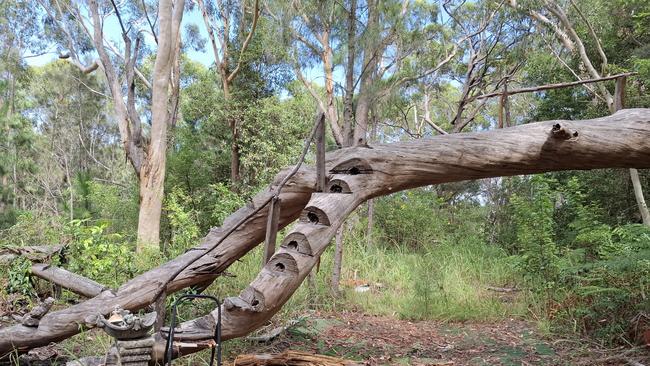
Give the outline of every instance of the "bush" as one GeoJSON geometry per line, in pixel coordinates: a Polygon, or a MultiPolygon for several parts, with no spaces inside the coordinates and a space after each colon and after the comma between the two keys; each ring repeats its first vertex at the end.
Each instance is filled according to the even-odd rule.
{"type": "Polygon", "coordinates": [[[645,315],[650,306],[647,294],[650,290],[650,228],[636,223],[614,227],[604,223],[604,212],[598,204],[589,201],[590,192],[578,178],[574,177],[561,184],[547,176],[535,176],[530,181],[529,196],[517,195],[510,200],[515,217],[516,242],[511,246],[517,249],[521,262],[520,268],[532,292],[544,294],[541,309],[557,326],[568,326],[575,330],[613,344],[625,339],[634,341],[640,331],[630,320],[645,315]]]}
{"type": "Polygon", "coordinates": [[[102,284],[115,288],[131,277],[137,269],[133,267],[134,246],[124,240],[123,236],[117,233],[109,234],[105,232],[108,226],[105,222],[94,226],[89,220],[72,220],[66,225],[65,232],[69,239],[67,255],[68,262],[65,266],[71,271],[92,279],[102,284]]]}

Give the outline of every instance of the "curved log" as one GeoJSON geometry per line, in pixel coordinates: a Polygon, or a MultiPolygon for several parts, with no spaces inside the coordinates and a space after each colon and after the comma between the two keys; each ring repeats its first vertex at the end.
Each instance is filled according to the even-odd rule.
{"type": "MultiPolygon", "coordinates": [[[[313,220],[304,220],[289,233],[285,241],[299,233],[311,244],[313,256],[297,257],[298,276],[283,278],[268,275],[265,268],[250,285],[264,295],[266,301],[263,309],[252,312],[238,312],[222,307],[222,339],[230,339],[245,335],[266,323],[282,306],[298,288],[326,248],[349,213],[369,198],[403,189],[427,184],[488,177],[498,171],[507,175],[558,170],[595,168],[607,164],[616,167],[628,164],[650,166],[650,144],[648,140],[650,129],[650,115],[647,110],[638,110],[622,116],[617,114],[617,122],[603,123],[610,118],[595,120],[590,124],[562,121],[548,122],[508,129],[506,134],[496,132],[477,134],[464,134],[455,139],[436,138],[429,140],[421,140],[404,144],[387,145],[372,149],[364,154],[366,174],[353,174],[345,180],[352,194],[340,192],[328,193],[314,193],[307,207],[327,216],[328,226],[322,225],[313,220]],[[625,125],[629,115],[637,116],[643,123],[625,125]],[[484,138],[490,135],[501,139],[484,138]],[[471,143],[471,149],[462,149],[471,143]],[[430,144],[435,139],[437,144],[430,144]]],[[[178,328],[199,338],[209,338],[213,330],[198,329],[196,323],[215,322],[218,308],[208,315],[182,324],[178,328]]],[[[158,356],[161,344],[156,344],[153,357],[158,356]]],[[[282,250],[275,255],[283,256],[282,250]]]]}
{"type": "MultiPolygon", "coordinates": [[[[277,253],[288,253],[295,259],[298,270],[298,276],[276,276],[265,268],[250,286],[264,295],[265,304],[263,309],[245,306],[224,311],[224,335],[225,339],[240,336],[254,329],[271,317],[290,296],[313,265],[344,217],[366,199],[419,186],[471,179],[577,169],[650,167],[650,109],[629,109],[603,118],[581,121],[547,121],[487,132],[454,134],[401,143],[342,149],[328,154],[327,166],[347,169],[344,179],[352,193],[335,195],[338,207],[318,207],[328,215],[330,226],[312,224],[309,240],[314,256],[294,255],[285,247],[277,253]],[[569,139],[553,137],[553,126],[558,123],[572,133],[569,139]],[[347,166],[352,159],[358,159],[371,167],[357,173],[347,166]]],[[[191,251],[128,282],[115,293],[105,291],[96,297],[72,307],[47,314],[41,321],[38,328],[15,326],[0,329],[0,355],[44,345],[66,338],[77,333],[87,317],[98,313],[107,314],[117,305],[133,311],[151,304],[158,289],[178,267],[192,264],[166,287],[167,294],[198,283],[211,282],[218,274],[264,239],[267,209],[263,209],[206,256],[197,261],[195,251],[191,251]]],[[[303,168],[287,184],[281,195],[282,205],[279,226],[283,227],[298,217],[314,192],[316,175],[312,168],[303,168]]],[[[257,194],[250,206],[240,209],[223,224],[225,228],[254,211],[255,207],[269,198],[270,189],[257,194]]],[[[223,230],[213,228],[196,250],[205,250],[218,240],[223,230]]],[[[182,325],[189,333],[197,321],[182,325]]],[[[206,319],[203,324],[214,324],[206,319]]]]}

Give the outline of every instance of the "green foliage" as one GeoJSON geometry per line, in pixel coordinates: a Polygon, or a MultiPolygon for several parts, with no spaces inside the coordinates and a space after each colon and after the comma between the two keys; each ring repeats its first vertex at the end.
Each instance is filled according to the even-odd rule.
{"type": "Polygon", "coordinates": [[[19,215],[15,224],[7,229],[0,231],[0,245],[22,246],[33,245],[50,245],[59,244],[63,242],[62,230],[64,225],[60,217],[44,215],[29,211],[25,211],[19,215]]]}
{"type": "Polygon", "coordinates": [[[35,294],[30,275],[31,275],[31,262],[27,259],[22,257],[14,259],[8,271],[8,284],[7,291],[10,293],[19,293],[26,296],[34,296],[35,294]]]}
{"type": "Polygon", "coordinates": [[[510,205],[514,211],[516,239],[512,246],[519,254],[521,274],[528,279],[530,289],[544,295],[536,298],[538,310],[554,321],[554,325],[563,325],[611,343],[616,343],[626,338],[634,342],[636,328],[630,326],[630,320],[647,310],[650,305],[645,294],[650,290],[649,276],[650,254],[650,228],[637,224],[630,224],[613,227],[603,221],[606,212],[590,198],[598,187],[584,185],[584,175],[575,175],[561,183],[548,175],[534,177],[528,181],[530,189],[527,195],[518,194],[512,197],[510,205]]]}
{"type": "Polygon", "coordinates": [[[105,233],[108,224],[93,225],[87,220],[72,220],[65,226],[65,232],[70,241],[68,245],[68,262],[66,267],[71,271],[92,279],[98,282],[114,288],[130,278],[135,269],[132,267],[134,254],[132,245],[124,241],[122,235],[115,233],[111,234],[105,233]]]}
{"type": "Polygon", "coordinates": [[[444,221],[438,218],[432,219],[441,203],[434,192],[423,189],[413,189],[377,199],[376,226],[382,230],[378,234],[382,241],[398,247],[417,249],[439,241],[440,236],[446,226],[444,221]]]}
{"type": "Polygon", "coordinates": [[[196,246],[199,236],[199,230],[195,216],[195,211],[184,206],[191,200],[183,191],[178,188],[174,188],[168,195],[165,202],[165,208],[167,212],[167,217],[169,221],[171,235],[169,255],[173,257],[177,256],[190,247],[196,246]]]}
{"type": "Polygon", "coordinates": [[[516,227],[516,246],[521,256],[522,262],[522,268],[528,280],[545,288],[549,288],[555,285],[559,271],[558,264],[558,249],[553,239],[553,212],[554,206],[553,195],[548,182],[541,176],[534,176],[531,181],[531,190],[530,195],[527,199],[517,195],[512,196],[511,203],[514,208],[514,220],[516,227]]]}
{"type": "Polygon", "coordinates": [[[219,183],[210,186],[213,191],[215,205],[211,207],[211,213],[213,220],[214,218],[215,225],[219,226],[223,224],[224,220],[230,215],[245,204],[245,200],[239,195],[233,192],[223,184],[219,183]]]}

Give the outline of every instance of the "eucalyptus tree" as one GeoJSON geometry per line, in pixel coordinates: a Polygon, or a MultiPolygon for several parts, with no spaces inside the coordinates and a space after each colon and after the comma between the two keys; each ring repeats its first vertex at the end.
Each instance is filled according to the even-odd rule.
{"type": "MultiPolygon", "coordinates": [[[[226,102],[230,102],[233,97],[233,83],[242,70],[251,59],[249,48],[257,29],[260,16],[260,5],[259,0],[245,1],[196,0],[202,15],[214,59],[215,69],[219,76],[223,95],[226,102]]],[[[234,188],[240,181],[240,169],[241,161],[239,144],[241,123],[236,116],[232,115],[227,118],[231,133],[231,167],[230,178],[234,188]]]]}
{"type": "Polygon", "coordinates": [[[179,101],[181,33],[181,24],[185,4],[184,0],[161,0],[156,4],[121,4],[117,6],[114,2],[91,0],[87,3],[38,0],[46,16],[46,21],[53,29],[53,37],[61,51],[60,57],[68,60],[83,72],[88,73],[100,69],[106,79],[107,87],[110,93],[124,151],[139,180],[140,192],[140,205],[138,225],[138,250],[158,248],[169,128],[173,127],[176,121],[179,101]],[[148,77],[142,70],[145,62],[144,49],[153,48],[153,66],[148,77]],[[119,26],[120,37],[113,37],[105,32],[110,23],[114,27],[119,26]],[[157,11],[157,21],[153,21],[151,17],[157,11]],[[142,123],[144,117],[149,120],[142,123]]]}
{"type": "MultiPolygon", "coordinates": [[[[562,46],[563,55],[551,46],[551,50],[558,62],[562,65],[578,80],[591,78],[598,79],[609,74],[612,67],[609,63],[602,41],[592,22],[581,7],[581,3],[571,0],[565,4],[552,0],[545,0],[537,2],[509,0],[509,5],[538,24],[540,29],[550,32],[562,46]],[[571,64],[578,65],[572,68],[571,64]]],[[[629,172],[640,214],[644,224],[650,226],[650,214],[643,193],[638,171],[632,167],[629,172]]],[[[616,103],[615,98],[605,84],[601,82],[590,88],[595,97],[601,99],[607,107],[611,114],[624,107],[620,103],[616,103]]],[[[620,4],[626,7],[639,7],[633,2],[629,4],[620,4]]]]}

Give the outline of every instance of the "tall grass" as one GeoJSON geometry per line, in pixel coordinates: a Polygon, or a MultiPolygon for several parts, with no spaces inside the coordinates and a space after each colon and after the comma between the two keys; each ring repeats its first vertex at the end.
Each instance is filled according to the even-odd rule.
{"type": "MultiPolygon", "coordinates": [[[[305,281],[279,313],[279,320],[296,317],[308,310],[338,311],[356,309],[372,314],[395,316],[406,319],[420,320],[429,319],[448,321],[487,321],[508,317],[524,315],[527,310],[526,302],[517,296],[504,296],[488,290],[488,286],[503,287],[513,286],[520,281],[513,260],[503,249],[485,244],[478,232],[466,232],[462,235],[443,236],[433,243],[422,243],[415,250],[385,242],[380,238],[373,246],[368,246],[361,224],[346,232],[342,276],[343,294],[339,297],[333,296],[330,290],[330,280],[333,261],[333,247],[329,248],[321,258],[320,269],[315,276],[314,287],[305,281]],[[360,293],[355,291],[355,285],[370,284],[370,291],[360,293]]],[[[261,248],[257,248],[228,269],[235,277],[220,278],[208,291],[221,297],[235,296],[248,285],[261,268],[261,248]]]]}
{"type": "Polygon", "coordinates": [[[350,302],[359,306],[368,312],[376,314],[393,315],[409,319],[428,319],[461,321],[468,320],[490,320],[523,314],[526,308],[525,304],[515,297],[504,300],[487,290],[487,286],[508,286],[516,282],[517,276],[513,263],[503,250],[487,245],[475,236],[470,235],[458,241],[444,239],[437,243],[422,246],[422,249],[410,250],[400,247],[389,247],[381,244],[368,248],[363,241],[346,242],[345,274],[346,278],[353,278],[355,271],[357,278],[371,284],[371,291],[359,293],[351,289],[347,293],[350,302]]]}

